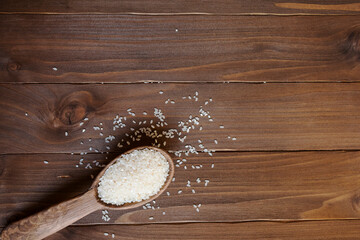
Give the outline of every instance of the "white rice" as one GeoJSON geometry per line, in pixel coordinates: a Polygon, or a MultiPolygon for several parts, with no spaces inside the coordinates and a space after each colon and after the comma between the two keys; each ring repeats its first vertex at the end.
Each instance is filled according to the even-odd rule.
{"type": "Polygon", "coordinates": [[[99,199],[108,204],[121,205],[125,203],[138,202],[145,200],[158,193],[164,184],[169,173],[169,164],[164,156],[158,151],[150,149],[144,149],[140,150],[136,150],[128,154],[119,156],[115,164],[111,165],[100,179],[98,190],[99,199]]]}

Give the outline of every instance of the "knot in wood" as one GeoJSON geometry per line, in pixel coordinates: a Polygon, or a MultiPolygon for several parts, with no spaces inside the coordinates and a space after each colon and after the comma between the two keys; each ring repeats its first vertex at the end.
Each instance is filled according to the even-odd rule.
{"type": "Polygon", "coordinates": [[[21,68],[20,64],[13,62],[9,62],[7,65],[7,70],[10,71],[17,71],[21,69],[21,68]]]}
{"type": "Polygon", "coordinates": [[[352,30],[347,36],[343,46],[343,51],[347,56],[351,58],[355,58],[356,60],[360,60],[360,29],[358,28],[359,29],[352,30]]]}
{"type": "Polygon", "coordinates": [[[92,94],[86,91],[78,91],[70,94],[66,96],[59,102],[55,115],[56,119],[53,126],[58,127],[62,125],[68,126],[76,124],[83,120],[90,112],[94,111],[94,102],[92,94]]]}
{"type": "Polygon", "coordinates": [[[71,125],[77,123],[82,120],[86,116],[87,108],[83,103],[74,101],[70,103],[63,108],[60,113],[59,118],[63,124],[64,123],[66,125],[71,125]]]}

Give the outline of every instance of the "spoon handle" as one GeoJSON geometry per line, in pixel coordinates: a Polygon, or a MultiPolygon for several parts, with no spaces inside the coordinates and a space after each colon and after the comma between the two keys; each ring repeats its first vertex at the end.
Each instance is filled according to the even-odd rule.
{"type": "Polygon", "coordinates": [[[17,240],[19,239],[36,240],[42,239],[64,228],[85,216],[97,210],[101,209],[101,205],[97,202],[94,189],[90,189],[89,191],[79,196],[51,207],[48,209],[26,218],[11,224],[1,233],[1,240],[17,240]]]}

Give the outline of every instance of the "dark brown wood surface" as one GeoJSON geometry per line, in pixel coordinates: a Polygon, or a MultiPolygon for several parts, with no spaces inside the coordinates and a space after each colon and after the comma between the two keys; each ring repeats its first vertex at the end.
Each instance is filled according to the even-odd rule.
{"type": "Polygon", "coordinates": [[[260,15],[267,14],[357,14],[360,10],[359,2],[354,0],[344,0],[340,1],[336,0],[312,0],[308,1],[290,0],[244,0],[240,1],[234,0],[210,0],[206,1],[196,0],[184,0],[168,1],[154,0],[150,3],[145,0],[127,0],[123,1],[109,0],[98,1],[86,0],[65,0],[33,1],[20,0],[16,1],[7,0],[3,0],[0,6],[0,12],[9,13],[13,12],[46,14],[53,13],[125,13],[150,14],[247,14],[256,14],[260,15]]]}
{"type": "Polygon", "coordinates": [[[0,82],[63,83],[106,83],[158,81],[167,82],[265,82],[278,81],[282,82],[345,81],[360,81],[360,20],[358,16],[208,16],[145,16],[129,15],[35,15],[0,15],[0,82]]]}
{"type": "Polygon", "coordinates": [[[360,106],[360,83],[322,84],[318,83],[276,84],[231,84],[143,84],[139,85],[127,84],[88,84],[84,85],[62,84],[33,84],[29,85],[3,84],[0,91],[0,142],[2,146],[0,153],[75,153],[101,151],[121,151],[128,147],[153,144],[155,139],[144,139],[139,142],[134,142],[125,135],[134,133],[130,128],[150,127],[158,121],[154,114],[154,108],[160,108],[165,115],[168,126],[160,127],[161,130],[174,129],[182,130],[178,125],[180,121],[187,121],[190,116],[199,116],[199,125],[189,133],[183,132],[181,138],[186,135],[186,141],[180,142],[178,137],[167,139],[165,149],[172,150],[184,149],[186,143],[198,147],[199,138],[208,149],[223,150],[333,150],[346,149],[351,150],[360,149],[359,132],[360,106]],[[116,115],[127,116],[126,127],[113,130],[113,120],[116,115]],[[213,120],[200,116],[199,109],[208,110],[213,120]],[[107,143],[103,140],[110,135],[116,135],[115,140],[107,143]],[[198,91],[198,101],[188,99],[188,96],[194,97],[198,91]],[[127,111],[130,107],[136,116],[129,115],[127,111]],[[130,140],[132,144],[129,146],[120,139],[130,140]],[[101,122],[103,130],[94,130],[101,122]],[[121,149],[117,148],[118,143],[126,145],[121,149]],[[169,98],[176,103],[166,104],[169,98]],[[139,125],[143,120],[147,123],[139,125]],[[144,110],[148,115],[143,115],[144,110]],[[154,123],[150,124],[151,119],[154,123]]]}
{"type": "MultiPolygon", "coordinates": [[[[265,220],[359,219],[360,215],[359,211],[360,181],[359,169],[360,165],[360,152],[313,151],[307,152],[220,152],[211,157],[204,153],[195,156],[187,157],[187,162],[175,168],[175,181],[171,183],[168,189],[170,196],[162,194],[153,205],[156,210],[139,208],[123,211],[109,210],[110,221],[103,221],[101,211],[96,212],[80,220],[77,224],[102,224],[106,223],[125,224],[193,222],[231,222],[265,220]],[[198,213],[192,205],[202,204],[198,213]],[[203,165],[202,169],[192,169],[192,165],[203,165]],[[187,187],[187,180],[191,180],[191,187],[187,187]],[[205,179],[210,181],[205,187],[205,179]],[[197,183],[196,178],[200,178],[201,182],[197,183]],[[148,217],[155,217],[151,221],[148,217]],[[187,166],[186,171],[183,166],[187,166]]],[[[85,192],[93,181],[91,175],[95,176],[101,169],[94,164],[94,160],[103,163],[109,162],[114,155],[99,154],[89,154],[84,157],[70,154],[44,154],[16,155],[1,156],[1,179],[2,183],[0,213],[0,227],[25,216],[85,192]],[[83,157],[85,164],[75,167],[83,157]],[[91,169],[85,167],[89,163],[93,165],[91,169]]]]}
{"type": "Polygon", "coordinates": [[[123,211],[95,212],[47,239],[157,239],[358,239],[360,214],[360,82],[360,4],[354,0],[270,1],[264,0],[226,1],[116,1],[112,0],[98,1],[17,1],[3,0],[0,6],[0,230],[10,223],[77,196],[88,189],[97,173],[116,156],[132,147],[155,144],[171,152],[177,165],[174,179],[167,192],[148,207],[123,211]],[[133,137],[136,131],[147,128],[161,132],[174,129],[183,134],[171,138],[133,137]],[[126,126],[113,130],[115,115],[127,116],[126,126]],[[160,120],[154,114],[155,107],[166,115],[166,125],[153,126],[160,120]],[[195,126],[188,134],[182,124],[195,126]],[[194,146],[199,154],[188,154],[194,146]]]}
{"type": "Polygon", "coordinates": [[[195,239],[199,240],[206,239],[281,239],[308,240],[308,239],[335,240],[355,240],[359,239],[358,230],[359,221],[349,220],[347,221],[316,221],[294,222],[281,223],[275,222],[258,222],[236,223],[209,223],[167,224],[129,225],[108,225],[94,226],[70,227],[46,239],[49,240],[59,240],[76,239],[83,240],[88,239],[89,234],[96,239],[111,239],[132,240],[139,239],[180,240],[187,239],[191,240],[195,239]],[[114,233],[114,238],[111,237],[114,233]]]}

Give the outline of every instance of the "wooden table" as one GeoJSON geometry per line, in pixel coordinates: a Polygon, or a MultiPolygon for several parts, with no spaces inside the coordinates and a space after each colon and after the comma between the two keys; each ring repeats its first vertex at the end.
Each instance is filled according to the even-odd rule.
{"type": "Polygon", "coordinates": [[[360,4],[353,0],[301,1],[232,0],[216,1],[183,0],[173,1],[86,1],[19,1],[3,0],[0,6],[0,212],[0,227],[80,194],[87,189],[102,166],[127,149],[140,145],[157,144],[171,152],[178,166],[168,194],[164,194],[148,207],[125,211],[96,212],[46,239],[167,239],[359,239],[360,211],[360,4]],[[176,137],[156,139],[144,137],[137,141],[130,136],[138,129],[148,127],[159,132],[177,128],[176,137]],[[155,108],[162,110],[167,124],[153,126],[160,120],[154,115],[155,108]],[[126,117],[125,126],[113,129],[115,115],[126,117]]]}

